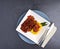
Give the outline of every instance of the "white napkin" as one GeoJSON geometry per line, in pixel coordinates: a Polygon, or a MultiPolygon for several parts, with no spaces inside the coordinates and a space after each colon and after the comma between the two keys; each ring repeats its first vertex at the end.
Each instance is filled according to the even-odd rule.
{"type": "Polygon", "coordinates": [[[56,26],[53,26],[50,30],[48,35],[46,35],[46,37],[41,46],[42,47],[44,48],[49,41],[55,33],[57,29],[56,26]]]}

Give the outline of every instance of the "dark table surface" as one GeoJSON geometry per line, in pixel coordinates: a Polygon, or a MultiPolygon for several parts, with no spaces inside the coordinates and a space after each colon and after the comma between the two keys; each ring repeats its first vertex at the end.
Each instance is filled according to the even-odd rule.
{"type": "Polygon", "coordinates": [[[58,29],[54,36],[53,37],[49,42],[44,49],[54,49],[60,49],[60,1],[58,0],[0,0],[0,49],[42,49],[44,48],[39,47],[41,46],[33,45],[29,44],[24,42],[21,38],[19,38],[15,29],[16,29],[16,27],[18,19],[22,13],[28,10],[29,9],[37,9],[43,12],[48,15],[49,19],[50,17],[50,20],[54,22],[58,29]]]}

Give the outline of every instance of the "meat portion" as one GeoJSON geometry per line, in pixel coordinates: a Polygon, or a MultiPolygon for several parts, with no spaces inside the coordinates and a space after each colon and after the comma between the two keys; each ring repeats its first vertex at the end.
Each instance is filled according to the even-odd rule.
{"type": "Polygon", "coordinates": [[[33,31],[35,32],[39,31],[40,26],[37,24],[33,27],[33,31]]]}
{"type": "Polygon", "coordinates": [[[39,25],[37,25],[37,21],[35,20],[33,16],[29,15],[27,19],[25,20],[21,26],[21,30],[25,32],[26,34],[27,31],[31,31],[33,28],[34,32],[37,32],[39,28],[39,25]]]}

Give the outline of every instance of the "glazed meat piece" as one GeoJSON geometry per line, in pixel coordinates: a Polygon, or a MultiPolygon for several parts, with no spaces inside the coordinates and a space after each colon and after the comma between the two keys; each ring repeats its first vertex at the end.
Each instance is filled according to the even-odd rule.
{"type": "Polygon", "coordinates": [[[29,17],[28,15],[28,17],[23,23],[21,26],[21,30],[25,31],[23,32],[31,31],[31,30],[35,24],[34,23],[34,17],[30,15],[29,17]]]}
{"type": "Polygon", "coordinates": [[[33,31],[36,32],[39,30],[40,26],[37,24],[33,27],[33,31]]]}
{"type": "Polygon", "coordinates": [[[21,30],[25,32],[26,34],[27,31],[31,31],[33,28],[34,32],[37,32],[39,28],[39,25],[38,25],[36,20],[35,20],[33,16],[29,15],[26,20],[25,20],[21,26],[21,30]]]}

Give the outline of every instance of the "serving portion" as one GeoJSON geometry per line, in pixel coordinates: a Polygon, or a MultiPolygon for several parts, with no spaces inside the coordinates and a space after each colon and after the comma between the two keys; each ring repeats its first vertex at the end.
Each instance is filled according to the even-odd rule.
{"type": "Polygon", "coordinates": [[[39,30],[40,31],[41,30],[43,26],[47,25],[46,22],[40,23],[36,21],[38,20],[34,20],[36,19],[31,15],[29,15],[25,21],[24,21],[22,25],[21,23],[21,28],[20,28],[23,32],[24,30],[24,33],[30,32],[34,34],[37,34],[39,30]]]}

